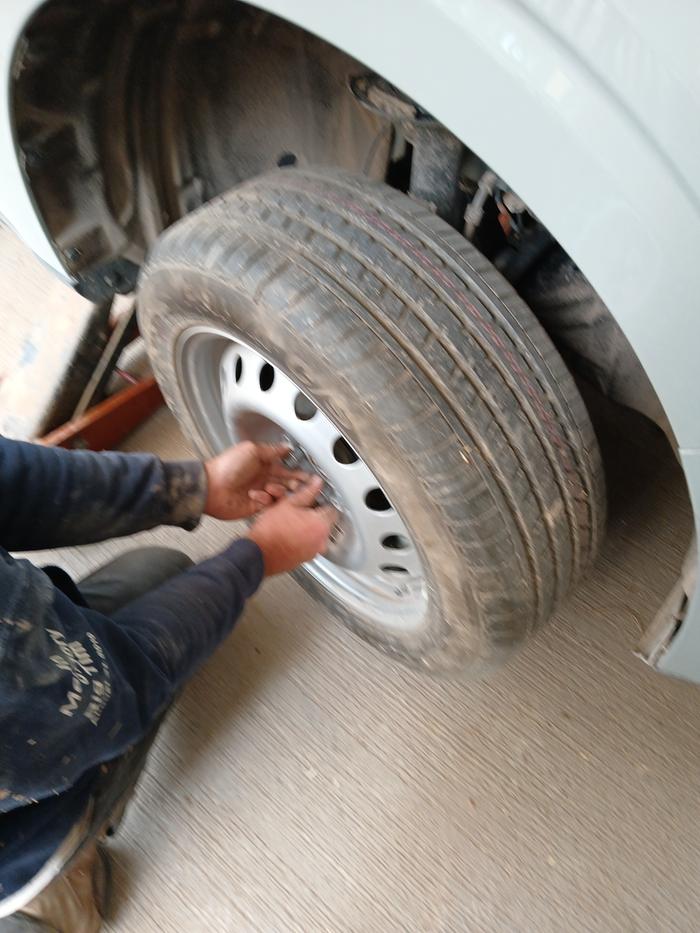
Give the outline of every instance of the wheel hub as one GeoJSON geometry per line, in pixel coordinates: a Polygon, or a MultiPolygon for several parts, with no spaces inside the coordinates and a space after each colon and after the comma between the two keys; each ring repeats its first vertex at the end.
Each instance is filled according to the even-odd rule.
{"type": "Polygon", "coordinates": [[[283,370],[241,341],[207,328],[194,328],[181,338],[179,357],[183,389],[191,385],[190,404],[199,409],[219,405],[219,412],[213,416],[202,411],[201,427],[217,450],[240,440],[291,445],[289,465],[321,476],[325,482],[319,500],[333,505],[339,515],[327,553],[306,565],[308,572],[329,591],[360,614],[393,630],[406,632],[421,626],[428,605],[423,567],[408,528],[370,469],[332,422],[283,370]],[[211,381],[207,392],[202,387],[202,373],[207,372],[211,381]]]}

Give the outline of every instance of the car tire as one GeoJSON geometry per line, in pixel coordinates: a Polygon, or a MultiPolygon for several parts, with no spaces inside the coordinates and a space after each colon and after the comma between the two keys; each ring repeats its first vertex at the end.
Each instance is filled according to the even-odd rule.
{"type": "Polygon", "coordinates": [[[192,384],[185,392],[183,354],[190,335],[211,332],[238,341],[292,379],[367,464],[402,519],[420,559],[424,611],[418,623],[403,626],[400,604],[395,617],[351,604],[309,568],[298,571],[299,582],[359,635],[399,660],[426,671],[481,675],[500,665],[527,636],[556,610],[594,558],[604,527],[605,495],[600,453],[584,403],[567,368],[535,317],[498,272],[458,233],[422,204],[383,184],[339,172],[281,169],[244,183],[175,224],[160,237],[143,272],[139,297],[140,322],[159,382],[176,417],[204,455],[240,438],[244,432],[215,433],[205,407],[217,406],[217,356],[187,371],[192,384]]]}

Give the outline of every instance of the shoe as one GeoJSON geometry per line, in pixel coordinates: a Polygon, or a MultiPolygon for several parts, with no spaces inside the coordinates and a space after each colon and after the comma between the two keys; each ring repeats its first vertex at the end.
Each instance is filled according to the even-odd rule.
{"type": "Polygon", "coordinates": [[[46,925],[45,923],[28,916],[20,912],[5,918],[0,919],[0,933],[59,933],[55,927],[46,925]]]}
{"type": "Polygon", "coordinates": [[[111,897],[112,883],[111,862],[104,846],[93,840],[86,845],[59,876],[18,913],[0,921],[0,933],[98,933],[105,918],[111,897]]]}

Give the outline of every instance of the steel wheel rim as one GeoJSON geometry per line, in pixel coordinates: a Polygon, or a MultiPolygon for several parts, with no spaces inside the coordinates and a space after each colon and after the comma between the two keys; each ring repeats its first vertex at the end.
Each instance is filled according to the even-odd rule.
{"type": "Polygon", "coordinates": [[[326,554],[305,565],[306,571],[341,603],[366,620],[394,634],[411,634],[424,626],[428,604],[426,580],[421,559],[407,525],[362,457],[353,450],[333,422],[282,368],[240,338],[216,327],[194,326],[184,331],[177,342],[175,356],[176,374],[189,414],[212,450],[219,451],[231,444],[245,439],[269,442],[289,440],[327,482],[324,491],[331,502],[342,509],[341,530],[326,554]]]}

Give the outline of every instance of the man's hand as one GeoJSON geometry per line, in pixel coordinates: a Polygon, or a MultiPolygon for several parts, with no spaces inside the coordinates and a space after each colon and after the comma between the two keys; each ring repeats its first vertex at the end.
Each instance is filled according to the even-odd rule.
{"type": "Polygon", "coordinates": [[[288,470],[281,461],[289,452],[289,447],[282,445],[257,444],[245,440],[204,463],[207,479],[207,496],[204,513],[218,519],[233,520],[249,517],[276,501],[308,479],[308,475],[301,471],[288,470]]]}
{"type": "Polygon", "coordinates": [[[258,545],[262,551],[266,576],[287,572],[325,552],[336,516],[335,510],[331,506],[313,507],[323,484],[321,477],[314,477],[297,491],[271,506],[253,522],[248,537],[258,545]]]}

